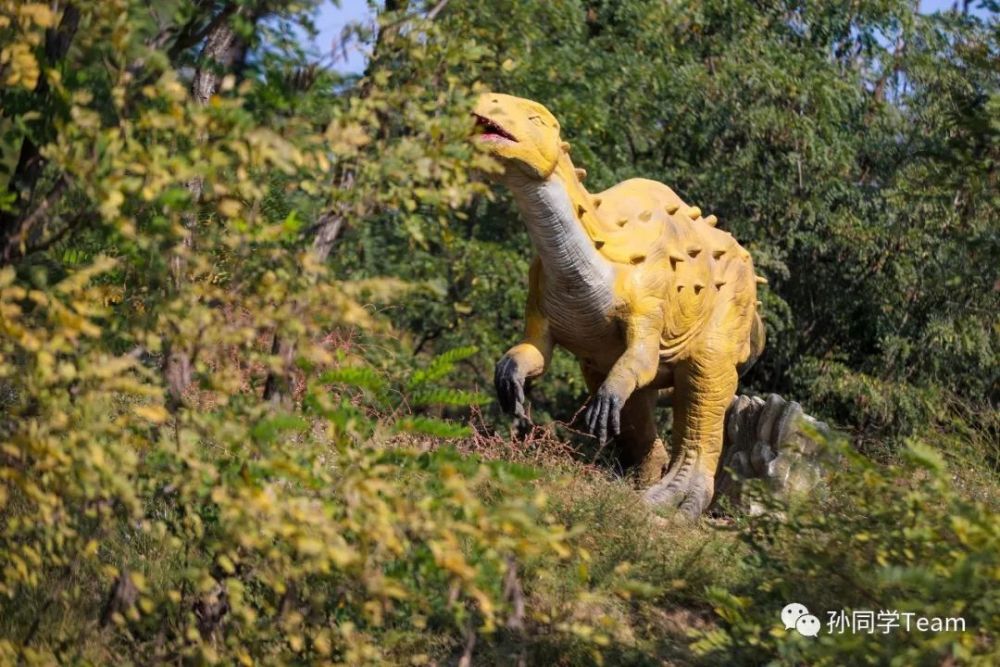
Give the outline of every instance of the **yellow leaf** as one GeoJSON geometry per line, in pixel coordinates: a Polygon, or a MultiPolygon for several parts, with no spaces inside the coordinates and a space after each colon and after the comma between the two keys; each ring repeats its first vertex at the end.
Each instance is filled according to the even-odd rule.
{"type": "Polygon", "coordinates": [[[142,573],[136,572],[130,572],[129,577],[137,590],[144,591],[146,588],[146,581],[145,577],[142,573]]]}
{"type": "Polygon", "coordinates": [[[239,201],[231,198],[225,198],[219,201],[218,208],[219,212],[223,215],[230,218],[238,216],[242,210],[242,206],[239,201]]]}
{"type": "Polygon", "coordinates": [[[118,213],[125,202],[125,195],[119,190],[113,190],[107,194],[99,208],[102,216],[107,219],[118,217],[118,213]]]}
{"type": "Polygon", "coordinates": [[[28,3],[23,5],[19,8],[19,12],[22,17],[30,18],[38,27],[47,28],[54,26],[56,21],[56,14],[46,5],[42,3],[28,3]]]}
{"type": "Polygon", "coordinates": [[[217,561],[220,568],[227,574],[234,574],[236,570],[235,566],[232,560],[226,555],[223,554],[218,556],[217,561]]]}
{"type": "Polygon", "coordinates": [[[328,656],[331,654],[332,648],[329,638],[325,632],[321,632],[315,635],[312,642],[313,646],[319,655],[324,656],[328,656]]]}
{"type": "Polygon", "coordinates": [[[296,540],[295,546],[300,553],[304,555],[315,555],[321,553],[323,550],[323,542],[313,537],[301,536],[296,540]]]}
{"type": "Polygon", "coordinates": [[[137,416],[157,424],[163,423],[169,418],[169,414],[163,406],[157,405],[142,405],[134,408],[134,412],[137,416]]]}

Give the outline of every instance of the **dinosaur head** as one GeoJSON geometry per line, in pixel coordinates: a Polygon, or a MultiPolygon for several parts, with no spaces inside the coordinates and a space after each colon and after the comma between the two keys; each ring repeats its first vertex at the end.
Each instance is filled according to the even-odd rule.
{"type": "Polygon", "coordinates": [[[476,122],[475,142],[504,165],[506,175],[516,170],[529,177],[541,180],[547,178],[557,166],[562,149],[558,121],[544,106],[530,100],[497,93],[487,93],[480,96],[473,112],[476,122]]]}

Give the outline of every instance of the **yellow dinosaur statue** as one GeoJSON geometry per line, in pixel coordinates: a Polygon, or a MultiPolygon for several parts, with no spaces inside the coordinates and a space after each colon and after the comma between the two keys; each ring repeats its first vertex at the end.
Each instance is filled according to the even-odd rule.
{"type": "Polygon", "coordinates": [[[689,517],[699,516],[711,502],[722,445],[725,414],[737,388],[738,377],[763,352],[764,328],[757,311],[756,283],[751,257],[730,234],[714,228],[717,219],[686,203],[666,185],[647,179],[630,179],[594,195],[580,183],[586,172],[574,167],[558,121],[542,104],[512,96],[487,92],[475,104],[476,143],[503,164],[498,180],[511,189],[537,254],[531,265],[524,340],[507,351],[495,367],[495,383],[503,410],[524,416],[524,382],[545,372],[557,343],[577,357],[592,396],[585,415],[586,425],[602,444],[614,436],[621,463],[636,472],[649,503],[676,508],[689,517]],[[674,421],[669,455],[656,435],[654,410],[659,390],[671,390],[674,421]]]}

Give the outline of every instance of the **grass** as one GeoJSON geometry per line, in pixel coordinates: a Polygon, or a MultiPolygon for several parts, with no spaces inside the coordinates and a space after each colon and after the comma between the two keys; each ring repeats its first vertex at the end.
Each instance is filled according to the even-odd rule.
{"type": "MultiPolygon", "coordinates": [[[[528,564],[534,576],[521,581],[527,615],[522,622],[476,641],[473,664],[555,664],[691,665],[703,662],[689,650],[693,631],[708,631],[716,623],[707,594],[709,586],[736,586],[742,572],[735,565],[746,552],[729,520],[706,520],[696,524],[666,522],[646,508],[632,484],[606,467],[594,465],[591,451],[580,451],[548,429],[533,428],[522,437],[485,436],[480,433],[459,445],[462,451],[487,460],[499,460],[531,468],[533,489],[546,495],[556,520],[575,532],[578,551],[573,557],[528,564]],[[556,635],[549,630],[553,624],[570,631],[556,635]]],[[[440,644],[449,651],[433,655],[446,663],[464,650],[464,646],[440,644]]],[[[501,489],[489,489],[484,493],[501,493],[501,489]]]]}

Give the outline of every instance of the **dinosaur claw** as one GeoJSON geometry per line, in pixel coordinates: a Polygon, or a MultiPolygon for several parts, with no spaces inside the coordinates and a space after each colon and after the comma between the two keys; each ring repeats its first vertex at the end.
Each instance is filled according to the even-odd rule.
{"type": "Polygon", "coordinates": [[[588,432],[594,433],[594,425],[596,421],[595,404],[592,402],[588,407],[586,412],[584,416],[584,423],[588,432]]]}
{"type": "Polygon", "coordinates": [[[588,431],[598,438],[599,445],[603,447],[609,440],[620,433],[620,413],[622,405],[622,400],[612,392],[602,387],[592,399],[585,416],[585,423],[588,431]]]}
{"type": "Polygon", "coordinates": [[[495,365],[494,383],[499,404],[504,413],[511,414],[521,418],[526,418],[524,407],[525,402],[524,379],[520,374],[516,361],[512,358],[506,355],[495,365]]]}
{"type": "Polygon", "coordinates": [[[607,402],[601,400],[600,408],[597,420],[598,440],[600,445],[603,446],[607,441],[607,421],[608,407],[607,402]]]}
{"type": "Polygon", "coordinates": [[[525,398],[524,384],[522,382],[512,381],[513,389],[515,394],[514,413],[516,417],[526,420],[528,419],[525,408],[526,399],[525,398]]]}

